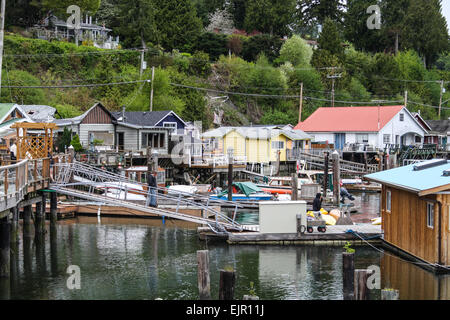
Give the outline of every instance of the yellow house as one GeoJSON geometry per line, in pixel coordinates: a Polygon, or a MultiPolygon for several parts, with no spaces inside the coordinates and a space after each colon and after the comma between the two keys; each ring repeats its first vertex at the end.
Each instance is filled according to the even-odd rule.
{"type": "Polygon", "coordinates": [[[224,127],[209,131],[203,134],[203,139],[211,153],[217,155],[219,154],[226,155],[228,150],[232,148],[235,159],[248,163],[265,163],[276,162],[278,158],[278,152],[280,152],[280,161],[284,162],[288,160],[288,152],[294,148],[301,149],[309,148],[311,138],[306,134],[300,130],[284,129],[280,129],[277,127],[224,127]]]}

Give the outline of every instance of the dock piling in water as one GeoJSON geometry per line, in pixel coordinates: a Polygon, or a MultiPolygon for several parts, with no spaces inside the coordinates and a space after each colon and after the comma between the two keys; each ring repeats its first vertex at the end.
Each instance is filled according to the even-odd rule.
{"type": "Polygon", "coordinates": [[[356,269],[354,273],[354,294],[355,300],[369,300],[369,295],[370,291],[368,288],[367,284],[369,276],[373,273],[373,270],[361,269],[356,269]]]}
{"type": "Polygon", "coordinates": [[[8,209],[6,216],[0,220],[0,278],[10,278],[10,228],[9,211],[8,209]]]}
{"type": "Polygon", "coordinates": [[[198,272],[198,278],[199,300],[207,300],[211,299],[210,286],[210,282],[209,259],[209,250],[197,250],[198,272]]]}
{"type": "Polygon", "coordinates": [[[231,271],[221,270],[220,273],[219,297],[219,300],[232,300],[234,299],[235,279],[235,271],[231,271]]]}
{"type": "Polygon", "coordinates": [[[342,254],[343,258],[343,296],[344,300],[354,300],[354,271],[355,273],[354,266],[354,253],[349,253],[345,252],[342,254]]]}
{"type": "Polygon", "coordinates": [[[50,195],[50,219],[51,225],[57,224],[56,223],[58,218],[57,213],[57,193],[55,192],[51,192],[50,195]]]}

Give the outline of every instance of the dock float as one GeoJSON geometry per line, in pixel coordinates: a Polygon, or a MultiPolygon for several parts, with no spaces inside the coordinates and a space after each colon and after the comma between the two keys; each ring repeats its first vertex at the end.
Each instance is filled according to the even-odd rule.
{"type": "MultiPolygon", "coordinates": [[[[293,233],[262,233],[258,231],[256,226],[250,226],[248,229],[253,231],[233,232],[222,238],[232,245],[329,245],[342,246],[349,242],[354,245],[380,244],[383,234],[380,225],[362,224],[364,225],[350,225],[328,226],[325,233],[321,233],[317,232],[301,234],[293,233]]],[[[205,228],[198,228],[200,239],[213,239],[218,237],[216,235],[205,228]]]]}

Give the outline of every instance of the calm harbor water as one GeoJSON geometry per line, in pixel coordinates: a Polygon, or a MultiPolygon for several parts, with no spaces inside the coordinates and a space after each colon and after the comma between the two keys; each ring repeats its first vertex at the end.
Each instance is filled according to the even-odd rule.
{"type": "MultiPolygon", "coordinates": [[[[236,271],[236,299],[250,292],[250,283],[253,282],[256,293],[262,299],[276,300],[311,299],[342,299],[342,248],[321,246],[230,246],[222,242],[203,242],[198,239],[195,225],[167,220],[163,226],[161,219],[101,218],[100,222],[94,217],[80,217],[76,219],[58,222],[55,235],[47,232],[45,242],[24,239],[20,233],[18,244],[13,248],[12,261],[12,275],[10,283],[0,283],[0,296],[15,299],[165,299],[174,300],[197,299],[197,268],[196,251],[206,249],[210,251],[211,292],[214,299],[218,299],[219,270],[230,267],[236,271]],[[70,290],[67,286],[68,275],[67,268],[71,265],[79,265],[81,274],[81,289],[70,290]]],[[[436,276],[412,264],[368,247],[356,247],[356,268],[366,268],[373,265],[381,267],[381,287],[392,287],[400,290],[401,299],[449,299],[450,278],[436,276]]],[[[248,212],[237,217],[244,223],[253,224],[257,219],[257,213],[248,212]]],[[[372,299],[379,299],[380,290],[372,290],[372,299]]]]}

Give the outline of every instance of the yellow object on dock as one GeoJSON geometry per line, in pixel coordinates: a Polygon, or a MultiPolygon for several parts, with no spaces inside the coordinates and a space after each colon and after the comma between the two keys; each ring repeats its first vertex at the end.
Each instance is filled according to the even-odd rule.
{"type": "Polygon", "coordinates": [[[382,223],[382,218],[380,217],[370,220],[372,221],[372,225],[381,225],[382,223]]]}
{"type": "Polygon", "coordinates": [[[332,225],[332,226],[336,225],[336,221],[337,222],[335,218],[329,215],[322,215],[322,219],[325,220],[326,224],[328,225],[332,225]]]}

